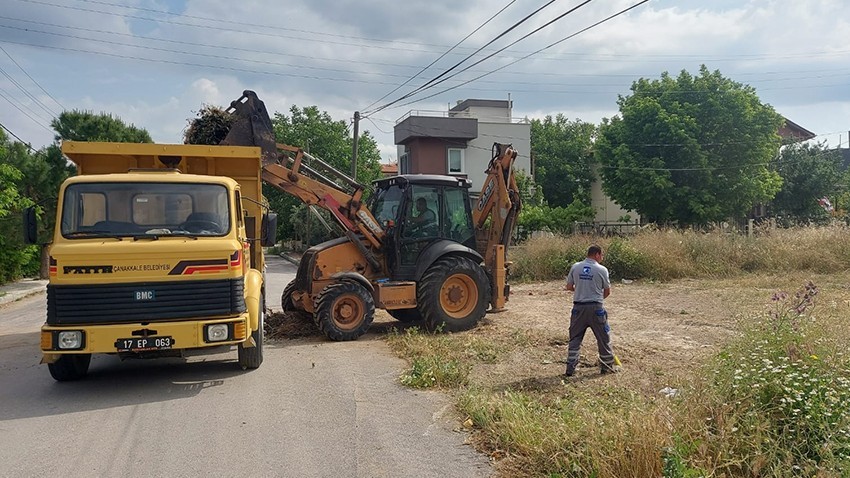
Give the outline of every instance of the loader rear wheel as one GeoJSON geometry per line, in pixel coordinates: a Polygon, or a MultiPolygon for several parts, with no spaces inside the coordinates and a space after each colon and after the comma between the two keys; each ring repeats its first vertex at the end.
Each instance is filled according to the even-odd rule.
{"type": "Polygon", "coordinates": [[[405,323],[409,323],[419,321],[422,319],[422,316],[418,309],[415,308],[411,309],[404,309],[388,310],[387,312],[394,318],[400,322],[405,323]]]}
{"type": "Polygon", "coordinates": [[[264,295],[260,295],[260,301],[258,323],[258,329],[250,334],[255,343],[255,347],[245,347],[240,343],[238,346],[238,363],[243,370],[248,369],[255,369],[259,368],[263,361],[264,316],[265,314],[265,306],[264,295]]]}
{"type": "Polygon", "coordinates": [[[474,327],[485,314],[490,300],[490,289],[486,273],[481,266],[469,258],[453,256],[438,260],[425,272],[419,285],[417,301],[427,329],[431,331],[441,330],[451,332],[466,330],[474,327]]]}
{"type": "Polygon", "coordinates": [[[63,355],[56,361],[48,364],[48,368],[51,375],[56,381],[72,381],[80,379],[86,376],[88,371],[91,359],[91,354],[74,354],[72,355],[63,355]]]}
{"type": "Polygon", "coordinates": [[[372,295],[361,284],[346,281],[327,286],[321,291],[316,300],[315,315],[314,317],[320,330],[329,338],[336,341],[343,341],[354,340],[366,333],[374,318],[375,307],[372,295]]]}

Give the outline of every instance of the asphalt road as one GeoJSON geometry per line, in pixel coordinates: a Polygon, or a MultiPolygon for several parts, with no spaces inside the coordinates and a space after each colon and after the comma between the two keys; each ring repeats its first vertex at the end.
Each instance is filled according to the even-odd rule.
{"type": "MultiPolygon", "coordinates": [[[[492,474],[488,460],[463,443],[467,435],[453,430],[457,425],[448,399],[440,393],[415,391],[399,386],[397,378],[405,363],[392,356],[385,343],[372,333],[355,342],[337,343],[318,338],[266,344],[264,364],[257,370],[244,372],[235,364],[236,352],[199,357],[122,362],[113,356],[94,356],[88,378],[78,382],[55,383],[40,360],[38,329],[44,320],[45,296],[41,294],[0,307],[0,477],[58,476],[149,476],[262,477],[478,477],[492,474]]],[[[280,292],[296,272],[293,265],[273,256],[267,272],[269,305],[279,309],[280,292]]]]}

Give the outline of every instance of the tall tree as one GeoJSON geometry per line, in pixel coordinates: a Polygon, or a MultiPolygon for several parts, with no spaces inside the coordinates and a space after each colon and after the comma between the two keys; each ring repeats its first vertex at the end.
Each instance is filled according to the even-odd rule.
{"type": "Polygon", "coordinates": [[[27,246],[23,244],[22,237],[21,218],[20,214],[23,209],[33,204],[32,200],[21,194],[20,182],[25,179],[25,174],[15,165],[27,162],[21,159],[31,156],[27,146],[21,143],[9,141],[4,132],[0,129],[0,283],[16,279],[24,275],[31,275],[38,271],[38,248],[34,246],[27,246]]]}
{"type": "Polygon", "coordinates": [[[786,217],[793,221],[806,221],[827,217],[826,211],[818,202],[820,198],[834,196],[838,191],[841,178],[840,167],[841,158],[837,150],[828,150],[824,144],[813,145],[797,143],[784,147],[780,154],[776,169],[783,180],[782,187],[772,202],[773,212],[786,217]]]}
{"type": "Polygon", "coordinates": [[[781,177],[768,165],[778,152],[780,143],[777,132],[784,120],[770,105],[761,103],[753,88],[723,77],[719,71],[710,72],[703,64],[697,77],[683,71],[675,79],[665,72],[659,80],[641,79],[633,83],[630,95],[618,99],[620,115],[603,122],[595,150],[600,165],[604,191],[624,208],[634,210],[650,221],[683,225],[702,224],[743,216],[755,204],[771,200],[781,186],[781,177]]]}
{"type": "Polygon", "coordinates": [[[575,201],[590,205],[590,187],[594,178],[590,168],[592,153],[592,144],[597,128],[592,124],[578,120],[570,121],[560,113],[553,119],[550,115],[541,120],[531,120],[531,152],[534,158],[536,183],[542,186],[543,196],[551,207],[567,207],[575,201]]]}
{"type": "Polygon", "coordinates": [[[132,124],[128,125],[119,118],[107,113],[94,114],[93,112],[73,110],[63,112],[51,122],[51,126],[56,132],[55,140],[90,141],[149,143],[153,141],[145,129],[136,127],[132,124]]]}

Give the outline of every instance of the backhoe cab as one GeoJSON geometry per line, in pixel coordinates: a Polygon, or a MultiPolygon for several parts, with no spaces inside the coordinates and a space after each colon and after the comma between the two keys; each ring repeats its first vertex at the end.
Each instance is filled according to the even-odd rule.
{"type": "Polygon", "coordinates": [[[299,198],[306,204],[326,209],[343,228],[346,236],[311,247],[303,254],[295,280],[286,287],[282,295],[283,311],[310,315],[326,336],[334,340],[353,340],[365,333],[373,320],[375,308],[384,308],[395,318],[404,322],[423,320],[429,330],[459,331],[474,327],[489,309],[493,312],[503,310],[509,294],[506,252],[520,204],[513,168],[516,153],[511,146],[495,143],[480,197],[473,203],[469,195],[470,182],[464,178],[434,175],[404,175],[378,180],[368,206],[361,200],[365,187],[297,147],[274,143],[270,120],[263,104],[251,90],[246,92],[227,109],[234,117],[234,124],[223,144],[260,146],[263,158],[262,179],[266,183],[299,198]]]}

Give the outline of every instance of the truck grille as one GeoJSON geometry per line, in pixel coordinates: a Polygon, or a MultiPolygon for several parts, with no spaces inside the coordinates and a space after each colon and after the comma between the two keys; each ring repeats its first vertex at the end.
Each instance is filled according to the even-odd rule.
{"type": "Polygon", "coordinates": [[[90,323],[116,323],[139,322],[239,314],[245,312],[244,281],[240,279],[168,282],[152,282],[109,285],[105,284],[64,286],[47,285],[47,324],[52,325],[64,325],[90,323]]]}

